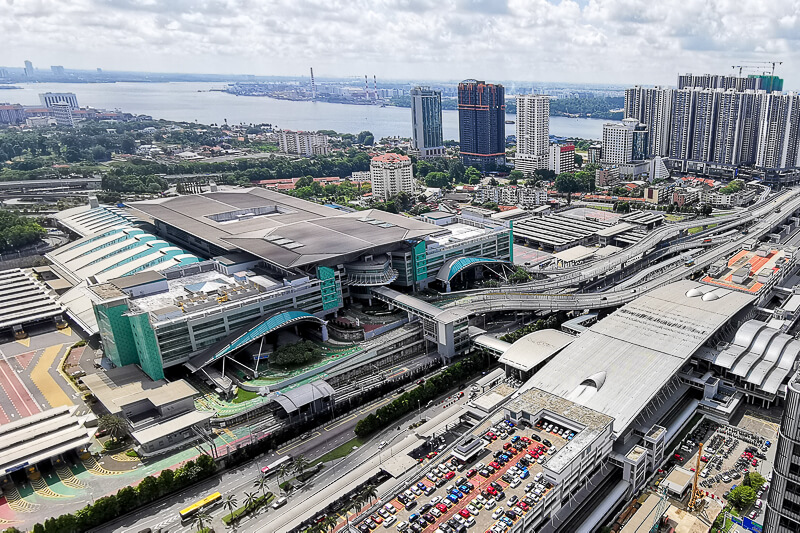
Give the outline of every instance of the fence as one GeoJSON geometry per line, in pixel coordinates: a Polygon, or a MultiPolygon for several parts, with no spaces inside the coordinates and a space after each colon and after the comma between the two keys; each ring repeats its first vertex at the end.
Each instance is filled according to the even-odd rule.
{"type": "Polygon", "coordinates": [[[386,324],[380,327],[370,331],[365,331],[364,336],[365,340],[369,340],[376,336],[387,332],[400,327],[409,322],[409,318],[405,317],[389,324],[386,324]]]}

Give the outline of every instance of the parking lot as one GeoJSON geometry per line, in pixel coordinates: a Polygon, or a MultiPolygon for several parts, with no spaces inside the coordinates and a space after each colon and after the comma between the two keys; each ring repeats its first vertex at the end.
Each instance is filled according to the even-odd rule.
{"type": "Polygon", "coordinates": [[[395,528],[399,531],[458,533],[468,530],[504,532],[525,513],[535,511],[535,507],[552,487],[543,480],[542,465],[567,442],[568,432],[561,436],[552,431],[548,432],[543,428],[517,428],[506,421],[491,427],[476,428],[474,435],[484,439],[487,445],[474,459],[465,464],[452,457],[437,457],[425,477],[417,480],[404,492],[397,495],[377,513],[359,523],[359,528],[363,533],[379,527],[395,528]]]}
{"type": "Polygon", "coordinates": [[[756,521],[763,519],[763,507],[771,479],[778,425],[762,418],[745,414],[735,426],[721,425],[706,421],[683,439],[674,453],[672,461],[692,471],[696,469],[699,448],[698,444],[703,441],[704,445],[700,461],[700,488],[711,497],[725,502],[730,491],[743,483],[745,474],[749,472],[757,472],[767,480],[763,490],[758,491],[756,503],[742,512],[756,521]]]}

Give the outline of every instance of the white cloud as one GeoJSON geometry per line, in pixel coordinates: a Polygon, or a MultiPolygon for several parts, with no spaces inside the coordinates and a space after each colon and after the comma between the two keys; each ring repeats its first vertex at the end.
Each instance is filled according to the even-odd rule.
{"type": "Polygon", "coordinates": [[[300,75],[313,65],[320,76],[377,74],[379,78],[428,79],[457,79],[476,77],[491,80],[574,81],[621,83],[674,83],[677,72],[731,72],[731,66],[742,61],[781,60],[788,87],[794,86],[790,75],[800,67],[798,53],[800,2],[794,0],[588,0],[72,0],[8,0],[0,5],[0,30],[5,46],[0,61],[19,66],[25,58],[42,67],[60,63],[68,67],[140,70],[300,75]]]}

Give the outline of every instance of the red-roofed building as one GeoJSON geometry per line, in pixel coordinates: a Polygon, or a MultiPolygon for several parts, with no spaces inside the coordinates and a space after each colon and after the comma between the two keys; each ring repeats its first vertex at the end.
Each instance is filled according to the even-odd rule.
{"type": "Polygon", "coordinates": [[[574,145],[555,145],[555,144],[549,147],[548,169],[555,171],[556,175],[563,173],[575,171],[575,149],[574,145]]]}
{"type": "Polygon", "coordinates": [[[5,104],[0,106],[0,124],[20,124],[25,123],[26,115],[24,108],[20,105],[11,105],[5,104]]]}

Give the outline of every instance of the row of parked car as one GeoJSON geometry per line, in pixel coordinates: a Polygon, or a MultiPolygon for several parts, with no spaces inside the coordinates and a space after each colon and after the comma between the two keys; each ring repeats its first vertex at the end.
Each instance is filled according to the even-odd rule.
{"type": "Polygon", "coordinates": [[[507,498],[503,486],[496,481],[491,482],[478,495],[475,485],[471,480],[477,475],[487,478],[513,461],[511,467],[500,477],[512,488],[516,488],[526,479],[532,477],[528,467],[536,462],[543,463],[548,453],[556,453],[550,442],[534,434],[530,437],[522,435],[512,435],[518,430],[512,421],[504,421],[489,429],[483,437],[490,441],[511,438],[503,446],[502,450],[496,451],[488,464],[479,463],[467,471],[465,475],[455,479],[458,466],[465,466],[456,460],[442,463],[425,475],[436,486],[441,486],[449,481],[454,483],[446,487],[444,496],[437,496],[417,508],[417,500],[422,494],[430,495],[437,489],[421,481],[397,496],[397,500],[409,511],[414,511],[406,521],[397,522],[397,531],[420,533],[429,526],[438,523],[436,533],[463,533],[475,523],[475,519],[481,511],[493,511],[492,519],[497,521],[490,528],[491,533],[504,533],[520,515],[530,510],[552,486],[544,481],[542,472],[538,473],[525,487],[525,496],[521,499],[514,494],[505,501],[505,507],[499,505],[507,498]],[[446,521],[439,519],[458,504],[464,506],[446,521]]]}

